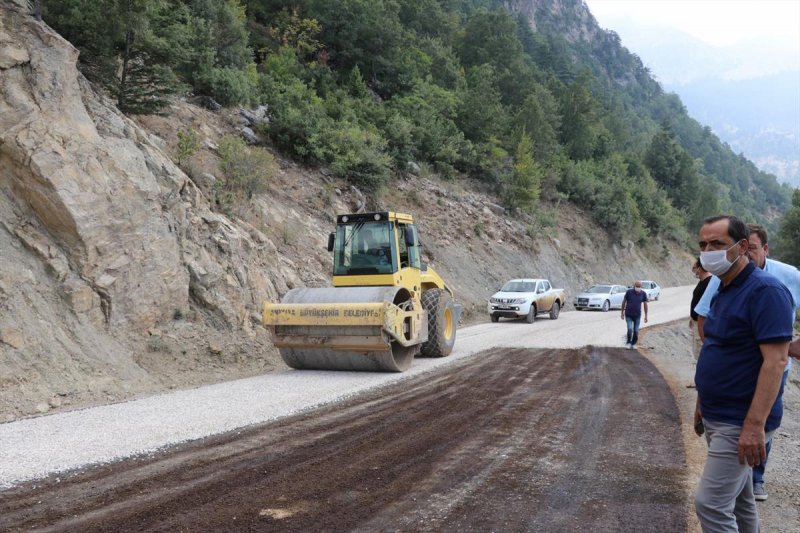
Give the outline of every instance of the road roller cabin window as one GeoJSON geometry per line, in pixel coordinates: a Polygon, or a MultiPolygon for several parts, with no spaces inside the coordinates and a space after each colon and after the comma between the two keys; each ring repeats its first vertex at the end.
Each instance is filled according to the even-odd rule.
{"type": "Polygon", "coordinates": [[[389,222],[361,222],[353,224],[340,224],[337,228],[334,253],[334,275],[351,275],[390,274],[396,271],[392,226],[389,222]]]}
{"type": "Polygon", "coordinates": [[[415,225],[408,225],[408,227],[412,229],[413,235],[414,245],[409,247],[406,243],[404,238],[406,225],[404,224],[398,224],[400,268],[409,267],[420,268],[421,264],[420,262],[419,241],[417,229],[415,225]]]}

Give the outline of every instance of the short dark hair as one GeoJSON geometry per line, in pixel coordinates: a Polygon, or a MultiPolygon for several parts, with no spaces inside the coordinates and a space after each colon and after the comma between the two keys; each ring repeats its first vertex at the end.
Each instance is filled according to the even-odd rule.
{"type": "Polygon", "coordinates": [[[724,219],[727,219],[729,223],[728,234],[735,243],[749,238],[750,231],[744,222],[734,215],[719,215],[715,216],[709,217],[704,220],[702,225],[708,225],[724,219]]]}
{"type": "Polygon", "coordinates": [[[768,244],[768,236],[766,228],[761,225],[752,223],[754,224],[748,224],[749,234],[753,234],[753,233],[757,234],[762,244],[762,246],[768,244]]]}

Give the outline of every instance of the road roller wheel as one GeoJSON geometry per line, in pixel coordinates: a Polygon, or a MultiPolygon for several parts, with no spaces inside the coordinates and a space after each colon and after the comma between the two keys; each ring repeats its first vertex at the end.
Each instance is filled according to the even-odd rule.
{"type": "Polygon", "coordinates": [[[422,294],[422,304],[428,315],[428,341],[423,344],[421,350],[421,355],[428,357],[443,357],[450,354],[454,346],[456,335],[456,316],[452,299],[449,293],[441,289],[429,289],[422,294]]]}

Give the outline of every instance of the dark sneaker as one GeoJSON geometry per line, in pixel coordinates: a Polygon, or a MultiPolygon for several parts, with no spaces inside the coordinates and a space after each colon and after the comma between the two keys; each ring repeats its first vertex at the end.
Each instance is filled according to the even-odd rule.
{"type": "Polygon", "coordinates": [[[754,483],[753,489],[754,495],[756,501],[767,501],[768,495],[764,487],[764,483],[754,483]]]}

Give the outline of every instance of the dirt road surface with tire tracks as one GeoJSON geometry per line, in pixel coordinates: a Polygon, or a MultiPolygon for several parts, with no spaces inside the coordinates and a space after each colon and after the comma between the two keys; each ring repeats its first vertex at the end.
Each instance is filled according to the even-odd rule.
{"type": "Polygon", "coordinates": [[[373,530],[686,531],[685,457],[681,443],[679,412],[671,393],[654,366],[635,351],[616,348],[587,348],[576,350],[498,349],[456,362],[445,371],[404,381],[387,389],[311,413],[179,447],[155,458],[130,460],[93,468],[67,479],[25,484],[0,493],[0,530],[25,529],[91,531],[255,530],[260,531],[373,530]]]}

